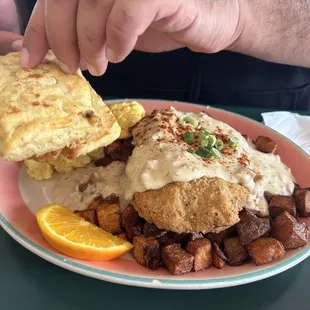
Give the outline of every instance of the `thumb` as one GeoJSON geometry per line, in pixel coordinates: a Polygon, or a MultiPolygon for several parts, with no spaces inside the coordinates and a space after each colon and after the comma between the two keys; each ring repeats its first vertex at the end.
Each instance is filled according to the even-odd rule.
{"type": "Polygon", "coordinates": [[[19,34],[11,32],[4,31],[0,31],[0,55],[4,55],[10,52],[14,51],[18,51],[22,48],[22,44],[23,36],[22,36],[19,34]]]}

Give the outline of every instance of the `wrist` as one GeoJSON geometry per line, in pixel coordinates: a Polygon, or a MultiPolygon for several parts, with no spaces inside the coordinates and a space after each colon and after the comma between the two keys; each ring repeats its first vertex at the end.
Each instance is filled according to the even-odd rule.
{"type": "Polygon", "coordinates": [[[236,36],[233,41],[226,49],[227,51],[237,52],[245,54],[249,54],[255,44],[257,37],[257,28],[255,25],[253,13],[248,0],[239,0],[239,16],[238,31],[236,31],[236,36]]]}

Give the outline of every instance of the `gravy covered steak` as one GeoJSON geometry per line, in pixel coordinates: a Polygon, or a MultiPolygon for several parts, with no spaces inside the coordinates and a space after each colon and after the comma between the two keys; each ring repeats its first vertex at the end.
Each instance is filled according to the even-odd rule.
{"type": "MultiPolygon", "coordinates": [[[[309,217],[309,190],[296,185],[290,169],[284,164],[276,153],[277,143],[269,138],[261,136],[252,141],[228,125],[211,117],[205,113],[184,113],[171,108],[153,111],[150,115],[143,117],[143,111],[137,102],[131,106],[131,111],[126,103],[112,108],[118,121],[122,122],[123,135],[119,137],[113,136],[103,150],[104,155],[89,166],[68,173],[58,178],[53,191],[53,201],[73,211],[81,217],[108,232],[132,242],[134,246],[133,255],[139,264],[153,270],[165,266],[173,275],[180,275],[192,271],[196,272],[213,266],[221,270],[225,265],[236,266],[241,265],[251,260],[259,266],[282,258],[287,250],[294,249],[304,246],[308,243],[308,227],[298,221],[298,216],[309,217]]],[[[109,124],[107,131],[102,124],[101,132],[106,134],[112,128],[109,124]]],[[[71,147],[66,146],[60,151],[67,150],[71,147]]],[[[96,96],[90,89],[90,96],[96,96]]],[[[86,83],[82,78],[81,87],[86,83]]]]}

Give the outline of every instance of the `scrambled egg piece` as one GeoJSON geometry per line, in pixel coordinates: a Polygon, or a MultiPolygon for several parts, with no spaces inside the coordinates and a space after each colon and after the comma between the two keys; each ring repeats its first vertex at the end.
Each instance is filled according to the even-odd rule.
{"type": "Polygon", "coordinates": [[[87,155],[82,155],[76,158],[72,159],[70,159],[62,155],[60,155],[55,161],[51,163],[55,170],[62,173],[67,173],[71,171],[76,168],[80,168],[84,167],[90,163],[91,161],[91,157],[87,155]]]}
{"type": "Polygon", "coordinates": [[[40,181],[44,180],[49,179],[52,177],[54,170],[52,165],[48,163],[42,163],[32,159],[28,159],[30,160],[25,160],[24,163],[27,168],[27,171],[28,175],[36,180],[40,181]]]}
{"type": "MultiPolygon", "coordinates": [[[[82,155],[74,159],[69,159],[61,154],[57,160],[47,163],[42,163],[32,159],[23,161],[27,169],[29,176],[39,181],[49,179],[53,176],[53,172],[57,171],[61,173],[67,173],[77,168],[81,168],[87,166],[90,162],[104,157],[104,148],[100,148],[86,155],[82,155]]],[[[132,102],[121,102],[108,105],[112,113],[121,127],[121,133],[119,139],[125,139],[131,136],[130,129],[133,126],[145,116],[145,111],[143,107],[140,103],[134,101],[132,102]]]]}
{"type": "Polygon", "coordinates": [[[74,159],[70,159],[62,155],[54,161],[47,163],[42,163],[32,159],[23,161],[27,168],[27,172],[29,176],[39,181],[49,179],[53,176],[53,172],[57,171],[61,173],[67,173],[75,169],[84,167],[89,164],[92,160],[96,160],[104,157],[104,147],[92,152],[87,155],[82,155],[74,159]]]}
{"type": "Polygon", "coordinates": [[[123,102],[111,104],[107,105],[110,109],[119,124],[121,128],[121,133],[119,139],[123,139],[127,138],[131,136],[129,129],[133,126],[145,116],[145,111],[143,107],[140,103],[139,103],[135,101],[131,102],[123,102]]]}
{"type": "Polygon", "coordinates": [[[88,154],[91,158],[91,160],[97,160],[101,158],[104,158],[105,154],[104,152],[104,148],[102,148],[104,147],[100,148],[96,150],[95,150],[88,154]]]}

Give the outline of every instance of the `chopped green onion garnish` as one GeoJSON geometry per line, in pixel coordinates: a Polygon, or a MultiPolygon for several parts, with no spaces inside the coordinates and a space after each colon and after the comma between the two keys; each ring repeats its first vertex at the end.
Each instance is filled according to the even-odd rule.
{"type": "Polygon", "coordinates": [[[211,132],[207,131],[203,131],[199,132],[199,141],[206,140],[207,140],[207,138],[210,134],[211,136],[211,132]]]}
{"type": "Polygon", "coordinates": [[[234,148],[236,147],[239,142],[238,139],[231,137],[230,139],[229,137],[228,143],[229,147],[234,148]]]}
{"type": "Polygon", "coordinates": [[[221,154],[219,150],[215,148],[212,148],[210,152],[210,155],[217,159],[220,159],[221,158],[221,154]]]}
{"type": "Polygon", "coordinates": [[[187,149],[186,151],[192,154],[196,153],[195,152],[195,150],[191,149],[187,149]]]}
{"type": "Polygon", "coordinates": [[[184,134],[184,141],[189,144],[193,144],[195,139],[194,132],[186,131],[184,134]]]}
{"type": "Polygon", "coordinates": [[[217,139],[215,144],[215,148],[219,150],[220,152],[224,147],[224,143],[221,139],[217,139]]]}
{"type": "Polygon", "coordinates": [[[201,140],[200,143],[201,146],[207,147],[209,143],[207,139],[203,139],[205,140],[201,140]]]}
{"type": "Polygon", "coordinates": [[[216,138],[214,135],[209,135],[208,138],[208,145],[209,147],[213,147],[215,144],[217,139],[216,138]]]}
{"type": "Polygon", "coordinates": [[[189,124],[193,125],[194,128],[197,128],[199,124],[198,120],[197,120],[193,117],[189,115],[185,115],[187,114],[183,115],[180,119],[179,117],[179,122],[182,126],[183,125],[186,123],[190,123],[189,124]]]}
{"type": "Polygon", "coordinates": [[[211,134],[211,132],[207,130],[201,132],[206,136],[212,135],[211,134]]]}
{"type": "Polygon", "coordinates": [[[204,158],[206,158],[210,157],[211,150],[208,148],[201,146],[199,146],[196,152],[196,154],[204,158]]]}

